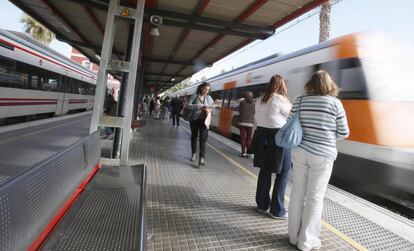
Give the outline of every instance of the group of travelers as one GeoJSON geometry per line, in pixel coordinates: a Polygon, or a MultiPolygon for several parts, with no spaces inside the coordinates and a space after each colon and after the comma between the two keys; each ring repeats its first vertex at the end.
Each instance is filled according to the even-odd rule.
{"type": "MultiPolygon", "coordinates": [[[[254,155],[253,165],[260,168],[257,184],[256,195],[257,212],[275,219],[288,220],[288,228],[289,242],[301,250],[309,250],[321,248],[320,234],[323,200],[331,174],[334,162],[337,156],[336,141],[348,137],[349,131],[345,112],[340,100],[336,98],[338,91],[338,87],[326,71],[321,70],[314,73],[304,87],[305,95],[298,97],[292,105],[288,97],[288,92],[283,76],[276,75],[271,78],[264,93],[254,101],[253,92],[246,92],[239,106],[239,115],[238,126],[240,130],[241,157],[248,157],[254,155]],[[302,139],[299,146],[291,149],[278,146],[275,139],[277,133],[293,115],[298,113],[302,129],[302,139]],[[291,169],[293,182],[289,202],[289,218],[285,205],[285,192],[291,169]],[[272,174],[276,174],[272,192],[272,174]],[[256,122],[256,128],[252,138],[252,131],[256,122]]],[[[190,97],[185,107],[192,111],[190,120],[191,134],[191,160],[195,162],[196,156],[197,137],[199,139],[200,148],[199,157],[199,165],[205,165],[205,151],[209,128],[209,121],[214,104],[213,100],[208,94],[211,86],[205,82],[198,86],[196,93],[190,97]]]]}

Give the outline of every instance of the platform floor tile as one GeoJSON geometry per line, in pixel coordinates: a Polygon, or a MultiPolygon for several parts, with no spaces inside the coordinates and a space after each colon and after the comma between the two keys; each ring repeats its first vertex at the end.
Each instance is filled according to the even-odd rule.
{"type": "MultiPolygon", "coordinates": [[[[147,222],[149,240],[147,244],[147,250],[297,250],[288,243],[287,226],[287,221],[272,219],[255,211],[255,197],[256,181],[243,173],[222,157],[208,148],[206,157],[207,165],[199,169],[189,160],[190,147],[189,134],[184,128],[170,127],[165,123],[151,120],[144,129],[140,130],[135,136],[132,142],[131,157],[134,162],[147,164],[149,172],[148,183],[147,222]]],[[[323,228],[321,236],[323,246],[320,250],[353,250],[352,247],[328,230],[323,228]]]]}

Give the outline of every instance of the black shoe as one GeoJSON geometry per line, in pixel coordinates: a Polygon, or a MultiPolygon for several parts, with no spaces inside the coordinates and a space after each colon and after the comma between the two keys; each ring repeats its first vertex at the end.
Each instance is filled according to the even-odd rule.
{"type": "Polygon", "coordinates": [[[199,161],[200,166],[201,165],[205,165],[205,160],[202,156],[199,161]]]}

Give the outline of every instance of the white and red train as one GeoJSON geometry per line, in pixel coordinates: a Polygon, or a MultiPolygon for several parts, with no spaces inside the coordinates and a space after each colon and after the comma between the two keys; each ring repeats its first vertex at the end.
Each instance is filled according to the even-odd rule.
{"type": "Polygon", "coordinates": [[[41,114],[60,115],[66,114],[74,111],[87,110],[91,110],[93,106],[96,81],[96,74],[78,64],[73,62],[68,58],[54,51],[21,33],[10,32],[0,29],[0,119],[37,115],[41,114]]]}
{"type": "MultiPolygon", "coordinates": [[[[344,180],[349,184],[367,188],[374,183],[376,189],[391,187],[414,195],[414,132],[413,128],[414,122],[414,69],[413,51],[397,46],[390,40],[374,34],[357,34],[346,36],[323,43],[286,55],[269,57],[238,68],[207,80],[211,84],[212,90],[210,94],[216,103],[212,119],[212,128],[227,136],[239,135],[239,130],[231,125],[232,118],[245,91],[252,91],[257,98],[271,77],[276,74],[280,74],[286,79],[290,100],[304,93],[304,85],[314,71],[321,69],[328,71],[337,82],[341,90],[339,97],[345,108],[351,133],[348,139],[338,142],[338,159],[335,164],[334,177],[344,180]]],[[[176,92],[181,98],[195,93],[197,85],[176,92]]]]}

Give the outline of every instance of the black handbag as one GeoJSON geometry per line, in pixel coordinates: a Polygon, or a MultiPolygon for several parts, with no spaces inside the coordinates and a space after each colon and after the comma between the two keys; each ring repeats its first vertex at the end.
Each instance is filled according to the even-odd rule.
{"type": "Polygon", "coordinates": [[[240,116],[241,115],[233,115],[231,123],[231,125],[237,128],[239,128],[240,116]]]}

